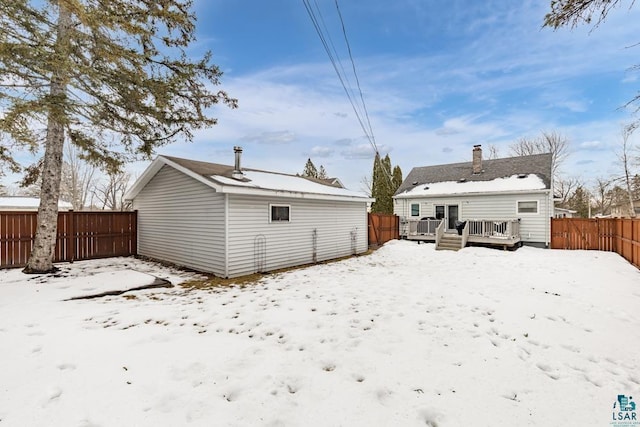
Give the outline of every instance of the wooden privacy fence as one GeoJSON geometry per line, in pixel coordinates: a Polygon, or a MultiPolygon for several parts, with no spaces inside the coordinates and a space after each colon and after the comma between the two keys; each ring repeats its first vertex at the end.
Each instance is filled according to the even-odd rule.
{"type": "MultiPolygon", "coordinates": [[[[137,212],[76,212],[70,211],[58,213],[58,226],[54,262],[62,262],[119,256],[137,255],[137,212]]],[[[30,254],[36,230],[37,220],[37,212],[0,212],[0,268],[22,267],[26,265],[30,254]]]]}
{"type": "Polygon", "coordinates": [[[552,219],[551,228],[551,249],[577,249],[610,251],[618,253],[635,266],[640,267],[640,219],[608,218],[587,219],[573,218],[563,218],[559,219],[552,219]]]}
{"type": "Polygon", "coordinates": [[[399,218],[397,215],[381,214],[368,213],[368,237],[369,245],[381,245],[390,240],[399,239],[399,218]]]}

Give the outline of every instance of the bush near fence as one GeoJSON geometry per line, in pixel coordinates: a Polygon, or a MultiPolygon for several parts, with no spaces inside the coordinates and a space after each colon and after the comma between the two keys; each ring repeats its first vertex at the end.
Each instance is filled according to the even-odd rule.
{"type": "Polygon", "coordinates": [[[616,252],[635,266],[640,268],[640,219],[610,218],[583,219],[578,218],[563,218],[559,219],[552,219],[551,228],[551,248],[556,249],[596,250],[616,252]]]}
{"type": "MultiPolygon", "coordinates": [[[[56,245],[54,255],[54,262],[69,262],[79,260],[137,255],[137,212],[121,212],[101,211],[79,212],[70,211],[58,213],[58,225],[56,245]]],[[[37,224],[37,212],[0,212],[0,268],[22,267],[26,265],[31,252],[37,224]]]]}

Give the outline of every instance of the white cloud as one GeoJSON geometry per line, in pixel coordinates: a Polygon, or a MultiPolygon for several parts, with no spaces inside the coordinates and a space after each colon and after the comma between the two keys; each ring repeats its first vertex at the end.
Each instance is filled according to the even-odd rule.
{"type": "Polygon", "coordinates": [[[324,146],[315,146],[311,148],[310,155],[313,157],[327,158],[333,156],[335,150],[332,148],[324,146]]]}
{"type": "Polygon", "coordinates": [[[290,131],[268,131],[257,134],[244,136],[241,140],[249,142],[254,142],[268,144],[285,144],[293,141],[297,138],[294,133],[290,131]]]}

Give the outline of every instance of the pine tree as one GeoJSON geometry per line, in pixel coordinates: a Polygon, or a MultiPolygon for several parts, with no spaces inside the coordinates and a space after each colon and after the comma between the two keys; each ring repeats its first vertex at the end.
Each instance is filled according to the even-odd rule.
{"type": "Polygon", "coordinates": [[[399,166],[395,166],[393,169],[393,178],[392,183],[393,181],[392,195],[395,194],[395,193],[402,183],[403,179],[401,168],[399,166]]]}
{"type": "Polygon", "coordinates": [[[318,172],[318,176],[316,176],[320,179],[327,179],[328,177],[327,173],[323,165],[321,165],[319,170],[318,172]]]}
{"type": "Polygon", "coordinates": [[[306,177],[317,178],[318,178],[318,172],[315,166],[309,157],[305,166],[302,176],[306,177]]]}
{"type": "Polygon", "coordinates": [[[376,213],[393,214],[393,201],[392,197],[402,181],[402,172],[398,166],[394,167],[392,172],[391,161],[388,153],[384,159],[380,159],[379,153],[376,153],[374,160],[372,186],[372,197],[376,199],[371,206],[371,212],[376,213]]]}
{"type": "Polygon", "coordinates": [[[84,158],[110,172],[118,171],[126,160],[136,158],[149,158],[157,147],[179,139],[192,140],[194,130],[215,125],[217,121],[205,112],[219,102],[235,108],[237,102],[222,91],[212,92],[210,88],[219,84],[220,70],[210,62],[211,56],[208,52],[200,59],[190,59],[185,50],[195,39],[195,17],[191,10],[193,0],[165,0],[157,2],[138,0],[14,0],[0,2],[0,73],[3,83],[0,87],[0,107],[4,111],[0,121],[0,160],[14,168],[13,148],[20,147],[35,151],[44,150],[41,174],[41,190],[37,229],[32,253],[24,272],[41,273],[54,270],[52,260],[56,237],[58,200],[60,192],[63,146],[66,139],[79,149],[84,158]],[[44,129],[37,128],[37,123],[45,123],[44,129]]]}
{"type": "Polygon", "coordinates": [[[578,217],[584,218],[588,218],[589,214],[589,210],[590,198],[589,194],[582,186],[578,186],[572,195],[568,198],[568,204],[569,208],[577,211],[578,217]]]}

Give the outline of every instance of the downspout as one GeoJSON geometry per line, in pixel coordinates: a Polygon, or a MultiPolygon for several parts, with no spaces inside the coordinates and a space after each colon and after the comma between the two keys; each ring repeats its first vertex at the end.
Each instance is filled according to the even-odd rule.
{"type": "Polygon", "coordinates": [[[227,278],[229,277],[229,194],[224,192],[224,277],[227,278]]]}
{"type": "Polygon", "coordinates": [[[547,213],[545,225],[546,231],[546,247],[550,249],[551,229],[551,211],[553,204],[553,192],[552,188],[549,192],[550,197],[549,195],[547,202],[547,213]]]}

